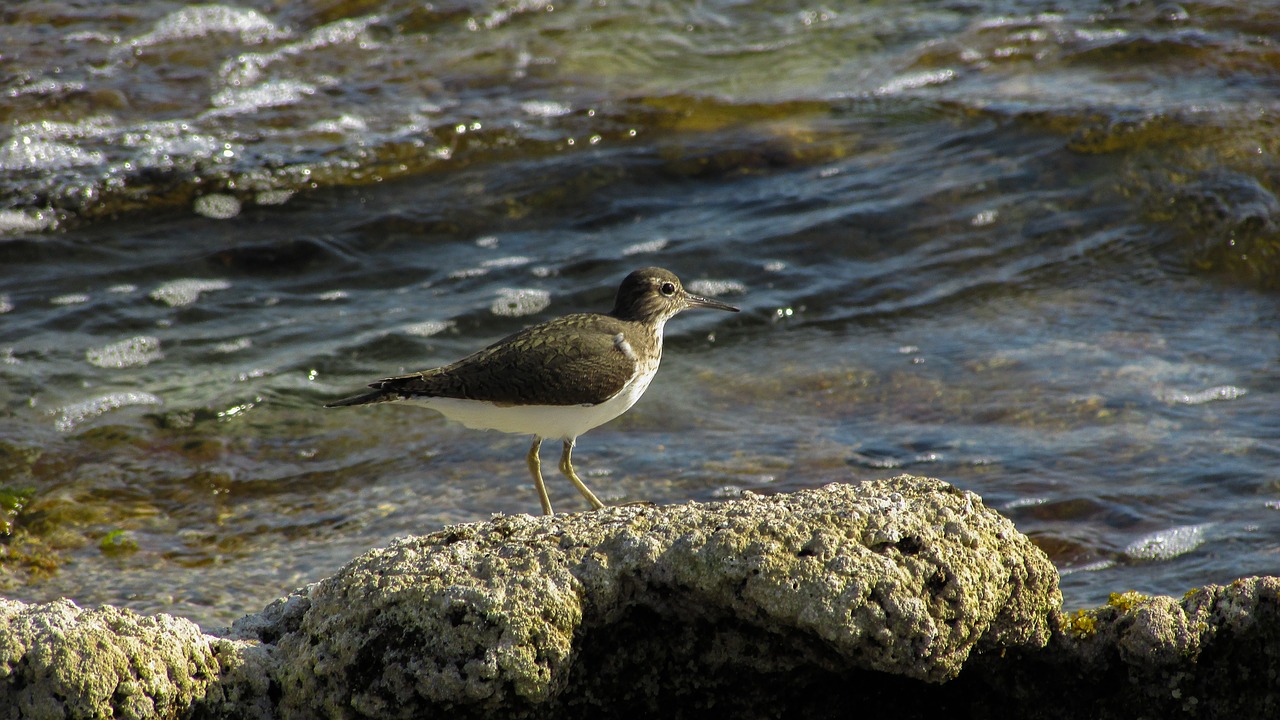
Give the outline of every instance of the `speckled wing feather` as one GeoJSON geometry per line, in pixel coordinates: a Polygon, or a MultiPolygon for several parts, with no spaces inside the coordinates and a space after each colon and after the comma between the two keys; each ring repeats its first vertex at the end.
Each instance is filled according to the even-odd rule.
{"type": "Polygon", "coordinates": [[[381,397],[369,400],[408,399],[418,396],[469,399],[512,405],[594,405],[604,402],[618,393],[637,372],[638,364],[630,347],[618,342],[618,334],[628,330],[631,323],[608,316],[595,314],[575,314],[525,329],[449,366],[382,380],[370,385],[381,397]]]}

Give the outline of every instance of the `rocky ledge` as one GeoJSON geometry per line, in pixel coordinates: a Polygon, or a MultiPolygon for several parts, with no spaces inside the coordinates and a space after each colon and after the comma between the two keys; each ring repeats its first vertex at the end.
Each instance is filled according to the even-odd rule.
{"type": "Polygon", "coordinates": [[[115,608],[81,609],[69,601],[32,605],[0,600],[0,718],[399,718],[668,716],[700,717],[708,711],[750,718],[892,713],[899,718],[957,714],[981,717],[1280,717],[1280,578],[1257,578],[1195,590],[1180,600],[1124,594],[1102,609],[1063,615],[1055,570],[1041,551],[976,496],[933,479],[903,476],[896,479],[720,503],[656,507],[617,507],[576,515],[504,517],[407,539],[357,558],[331,578],[296,591],[218,635],[203,634],[192,622],[164,615],[148,617],[115,608]]]}

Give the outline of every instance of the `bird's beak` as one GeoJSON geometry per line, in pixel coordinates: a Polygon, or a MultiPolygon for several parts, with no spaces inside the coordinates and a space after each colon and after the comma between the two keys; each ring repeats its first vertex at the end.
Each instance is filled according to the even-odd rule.
{"type": "Polygon", "coordinates": [[[739,312],[739,308],[719,301],[692,294],[685,292],[685,300],[688,306],[692,308],[702,307],[733,312],[739,312]]]}

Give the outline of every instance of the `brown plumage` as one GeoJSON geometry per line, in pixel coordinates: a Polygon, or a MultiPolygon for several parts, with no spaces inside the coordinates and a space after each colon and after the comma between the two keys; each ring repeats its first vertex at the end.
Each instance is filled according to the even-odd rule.
{"type": "Polygon", "coordinates": [[[641,323],[630,322],[608,315],[583,313],[565,316],[524,329],[450,365],[380,380],[369,385],[376,391],[337,401],[326,406],[331,407],[411,399],[421,396],[485,401],[505,405],[592,405],[601,403],[616,395],[636,371],[637,361],[625,353],[615,341],[617,335],[645,334],[641,323]]]}
{"type": "Polygon", "coordinates": [[[687,293],[674,273],[655,267],[632,272],[621,283],[613,310],[607,314],[586,313],[569,315],[526,328],[450,365],[370,383],[371,391],[326,404],[326,408],[394,401],[410,401],[424,404],[469,427],[535,435],[527,460],[545,514],[553,512],[541,477],[538,451],[543,437],[564,440],[561,470],[596,509],[603,506],[574,473],[570,455],[577,436],[624,413],[642,395],[657,370],[661,357],[663,329],[667,320],[684,309],[700,306],[737,312],[735,307],[687,293]]]}

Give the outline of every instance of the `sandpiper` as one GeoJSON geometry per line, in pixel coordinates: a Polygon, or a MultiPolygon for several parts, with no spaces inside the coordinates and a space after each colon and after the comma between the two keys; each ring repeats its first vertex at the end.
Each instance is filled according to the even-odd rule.
{"type": "Polygon", "coordinates": [[[634,271],[622,281],[612,311],[607,314],[585,313],[568,315],[526,328],[452,364],[407,375],[386,378],[370,384],[372,391],[326,404],[335,407],[394,401],[408,401],[424,405],[470,428],[535,436],[526,459],[544,514],[554,513],[541,475],[539,452],[543,439],[563,440],[560,470],[596,510],[604,506],[575,472],[570,458],[578,436],[625,413],[644,393],[659,367],[665,322],[684,309],[703,307],[738,312],[736,307],[686,292],[676,275],[659,267],[634,271]]]}

